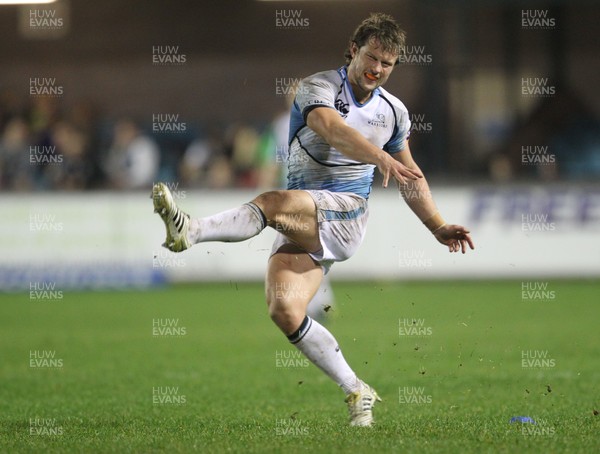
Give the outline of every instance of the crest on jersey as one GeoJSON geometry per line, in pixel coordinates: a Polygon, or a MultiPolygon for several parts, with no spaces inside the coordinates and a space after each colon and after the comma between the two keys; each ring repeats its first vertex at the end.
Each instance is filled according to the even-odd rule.
{"type": "Polygon", "coordinates": [[[373,119],[369,120],[368,123],[371,126],[386,128],[389,126],[386,123],[386,119],[384,114],[380,113],[376,113],[373,119]]]}

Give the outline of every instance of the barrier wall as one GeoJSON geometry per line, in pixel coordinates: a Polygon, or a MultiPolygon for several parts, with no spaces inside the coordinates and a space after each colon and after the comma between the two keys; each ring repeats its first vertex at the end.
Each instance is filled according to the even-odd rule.
{"type": "MultiPolygon", "coordinates": [[[[600,187],[433,187],[433,193],[441,212],[449,222],[463,223],[471,229],[477,249],[465,255],[451,254],[433,238],[400,198],[397,189],[377,190],[371,196],[369,225],[365,241],[355,256],[346,262],[333,265],[331,275],[333,279],[527,278],[534,277],[599,277],[600,270],[600,187]]],[[[180,254],[173,254],[159,246],[164,240],[163,225],[152,209],[152,202],[146,193],[55,193],[18,195],[14,194],[3,195],[0,201],[2,217],[0,241],[0,289],[19,290],[50,281],[59,287],[107,287],[146,286],[166,281],[215,280],[258,280],[263,278],[274,232],[268,229],[256,238],[240,243],[204,243],[180,254]]],[[[253,198],[258,192],[195,192],[179,190],[174,193],[181,206],[192,214],[202,216],[241,204],[253,198]]]]}

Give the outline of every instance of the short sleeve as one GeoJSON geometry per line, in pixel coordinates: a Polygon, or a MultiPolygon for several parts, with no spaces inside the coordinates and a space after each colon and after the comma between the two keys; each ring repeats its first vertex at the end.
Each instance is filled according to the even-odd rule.
{"type": "Polygon", "coordinates": [[[396,110],[395,108],[396,123],[393,134],[391,138],[384,147],[384,150],[391,154],[393,154],[404,150],[405,146],[410,134],[411,123],[407,110],[396,110]]]}
{"type": "Polygon", "coordinates": [[[336,97],[335,87],[328,81],[314,77],[310,77],[302,80],[298,87],[295,101],[304,120],[306,123],[306,118],[309,112],[315,108],[320,107],[326,107],[335,108],[335,95],[336,97]]]}

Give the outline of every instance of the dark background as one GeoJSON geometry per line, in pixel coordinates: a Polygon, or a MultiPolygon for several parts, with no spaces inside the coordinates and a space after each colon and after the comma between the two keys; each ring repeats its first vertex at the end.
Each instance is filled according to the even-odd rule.
{"type": "MultiPolygon", "coordinates": [[[[452,179],[536,180],[595,179],[600,173],[600,92],[598,84],[600,68],[599,37],[600,7],[596,2],[464,1],[305,1],[268,2],[241,0],[157,2],[108,0],[100,2],[69,1],[64,34],[56,38],[30,37],[18,27],[25,6],[0,6],[1,56],[0,95],[1,127],[12,117],[31,115],[32,99],[27,95],[30,77],[56,77],[65,93],[57,102],[58,115],[68,117],[78,105],[85,105],[97,132],[96,149],[89,154],[97,159],[110,141],[111,127],[120,117],[132,118],[146,130],[155,112],[176,112],[189,124],[189,136],[161,143],[162,163],[177,161],[192,136],[201,137],[211,131],[225,131],[233,123],[249,124],[260,133],[286,102],[275,93],[275,78],[300,78],[315,72],[341,66],[348,38],[358,23],[371,11],[390,12],[408,33],[408,45],[423,46],[432,63],[424,66],[404,65],[397,67],[386,88],[403,101],[411,113],[423,114],[432,127],[430,134],[412,134],[412,152],[431,178],[452,179]],[[521,145],[549,145],[557,158],[556,168],[541,173],[519,165],[521,145]],[[152,46],[179,46],[179,52],[186,55],[185,66],[152,66],[152,46]],[[557,90],[553,97],[526,97],[521,94],[521,78],[543,77],[557,90]],[[522,10],[546,10],[557,25],[547,30],[522,28],[522,10]],[[275,10],[301,10],[301,17],[309,19],[309,27],[297,30],[276,28],[275,10]]],[[[96,171],[96,183],[85,187],[102,187],[102,179],[96,171]]]]}

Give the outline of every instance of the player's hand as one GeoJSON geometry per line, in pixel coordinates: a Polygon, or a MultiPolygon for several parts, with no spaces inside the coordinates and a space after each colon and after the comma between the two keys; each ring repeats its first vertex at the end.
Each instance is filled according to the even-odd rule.
{"type": "Polygon", "coordinates": [[[398,181],[401,185],[405,185],[408,180],[416,180],[423,177],[423,174],[418,170],[411,169],[390,156],[388,153],[384,152],[381,155],[381,159],[377,166],[379,171],[383,176],[383,187],[387,188],[390,177],[392,177],[398,181]]]}
{"type": "Polygon", "coordinates": [[[469,231],[464,227],[460,225],[445,225],[434,232],[434,237],[442,244],[448,246],[450,252],[456,252],[460,251],[464,254],[467,249],[467,244],[473,251],[474,247],[474,244],[469,231]]]}

